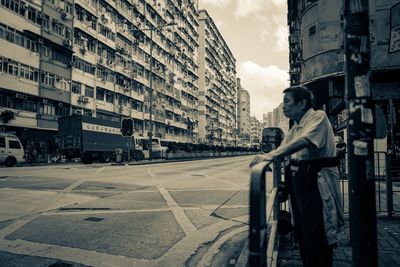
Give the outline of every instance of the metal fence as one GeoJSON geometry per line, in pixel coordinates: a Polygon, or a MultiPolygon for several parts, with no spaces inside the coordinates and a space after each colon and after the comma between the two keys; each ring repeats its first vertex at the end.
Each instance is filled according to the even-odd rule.
{"type": "MultiPolygon", "coordinates": [[[[374,163],[375,175],[376,207],[377,215],[382,215],[387,214],[388,217],[392,217],[394,212],[400,211],[400,203],[394,203],[393,198],[394,194],[400,194],[400,187],[394,186],[394,184],[399,183],[400,186],[400,180],[396,180],[393,183],[392,168],[392,161],[390,156],[385,152],[374,152],[374,163]]],[[[348,183],[348,168],[347,155],[341,162],[339,168],[341,180],[342,202],[345,213],[349,212],[348,183]]]]}

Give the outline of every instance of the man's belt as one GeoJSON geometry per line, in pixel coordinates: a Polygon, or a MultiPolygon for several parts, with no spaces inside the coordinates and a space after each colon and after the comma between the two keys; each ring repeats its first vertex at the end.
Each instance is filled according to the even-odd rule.
{"type": "Polygon", "coordinates": [[[290,160],[290,165],[293,166],[298,167],[303,166],[309,169],[310,167],[315,171],[319,172],[322,168],[327,167],[335,167],[339,165],[340,161],[341,160],[337,157],[331,157],[327,158],[323,158],[310,160],[290,160]]]}

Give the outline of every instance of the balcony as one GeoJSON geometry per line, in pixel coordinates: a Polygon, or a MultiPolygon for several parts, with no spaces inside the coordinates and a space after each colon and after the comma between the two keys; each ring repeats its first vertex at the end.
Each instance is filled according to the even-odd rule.
{"type": "Polygon", "coordinates": [[[18,92],[37,96],[39,94],[38,87],[38,82],[36,82],[28,80],[18,77],[10,75],[4,73],[0,73],[0,87],[14,91],[18,88],[18,92]]]}
{"type": "Polygon", "coordinates": [[[144,102],[144,94],[137,92],[138,91],[131,90],[131,97],[142,102],[144,102]]]}
{"type": "Polygon", "coordinates": [[[132,109],[131,112],[131,117],[135,119],[143,120],[144,116],[143,117],[143,112],[132,109]]]}

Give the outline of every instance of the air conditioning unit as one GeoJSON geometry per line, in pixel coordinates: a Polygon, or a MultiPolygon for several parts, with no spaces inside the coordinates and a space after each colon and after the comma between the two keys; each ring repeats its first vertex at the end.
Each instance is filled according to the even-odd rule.
{"type": "Polygon", "coordinates": [[[83,45],[80,49],[80,52],[83,54],[85,54],[87,50],[86,49],[83,45]]]}
{"type": "Polygon", "coordinates": [[[103,14],[102,13],[101,18],[104,23],[108,23],[110,20],[111,19],[107,16],[109,15],[103,14]]]}
{"type": "Polygon", "coordinates": [[[21,2],[21,9],[26,10],[28,9],[29,5],[25,2],[21,2]]]}
{"type": "Polygon", "coordinates": [[[27,100],[28,98],[28,96],[26,95],[22,95],[22,99],[27,100]]]}
{"type": "Polygon", "coordinates": [[[79,97],[78,95],[78,102],[84,102],[84,97],[80,95],[79,97]]]}
{"type": "Polygon", "coordinates": [[[68,47],[72,47],[72,41],[68,39],[64,39],[64,43],[63,41],[64,46],[68,47]]]}
{"type": "Polygon", "coordinates": [[[42,103],[45,104],[49,103],[48,102],[48,100],[46,99],[42,99],[42,103]]]}
{"type": "Polygon", "coordinates": [[[89,98],[88,97],[84,97],[83,99],[83,103],[89,103],[89,98]]]}
{"type": "Polygon", "coordinates": [[[16,98],[22,98],[24,96],[20,93],[16,93],[16,98]]]}
{"type": "Polygon", "coordinates": [[[43,44],[43,39],[41,38],[39,38],[38,41],[39,44],[43,44]]]}

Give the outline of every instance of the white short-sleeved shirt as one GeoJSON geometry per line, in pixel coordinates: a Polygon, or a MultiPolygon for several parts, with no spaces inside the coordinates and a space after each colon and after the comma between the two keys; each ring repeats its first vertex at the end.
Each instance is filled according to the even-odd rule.
{"type": "Polygon", "coordinates": [[[291,159],[304,160],[310,160],[322,158],[336,157],[336,149],[334,139],[334,133],[331,125],[329,120],[324,111],[318,110],[309,109],[302,118],[299,123],[295,123],[286,136],[283,143],[287,143],[296,138],[302,137],[306,137],[315,147],[315,149],[305,148],[291,155],[291,159]]]}
{"type": "MultiPolygon", "coordinates": [[[[314,148],[305,148],[291,155],[291,159],[302,160],[311,160],[323,158],[331,158],[336,156],[336,148],[334,140],[334,132],[327,116],[324,111],[309,109],[302,118],[299,123],[295,123],[288,133],[283,141],[284,144],[289,142],[296,138],[305,137],[314,145],[314,148]]],[[[339,174],[337,167],[331,167],[327,168],[322,168],[318,175],[318,186],[323,204],[323,216],[327,241],[330,245],[337,242],[337,235],[339,230],[344,224],[344,220],[340,196],[339,174]]]]}

